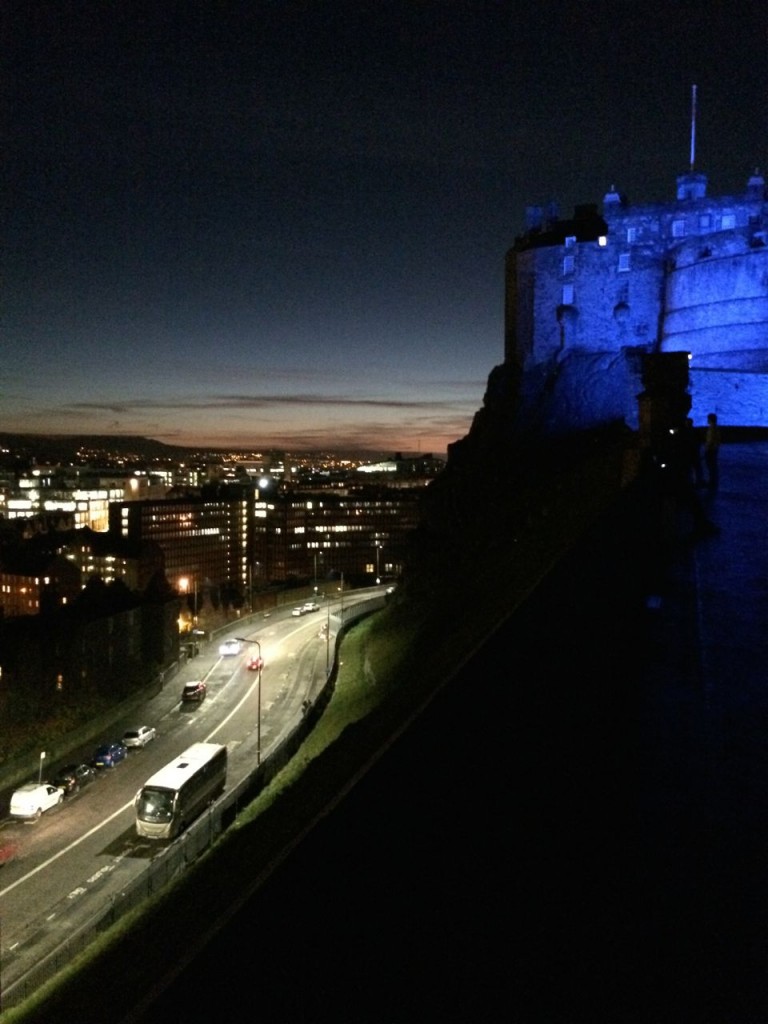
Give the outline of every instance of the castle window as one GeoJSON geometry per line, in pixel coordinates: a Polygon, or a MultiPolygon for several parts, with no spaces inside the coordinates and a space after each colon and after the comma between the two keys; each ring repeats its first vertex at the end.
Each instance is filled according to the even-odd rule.
{"type": "Polygon", "coordinates": [[[574,293],[573,285],[569,284],[563,285],[562,294],[562,305],[573,305],[574,293]]]}
{"type": "Polygon", "coordinates": [[[627,242],[630,244],[635,243],[637,239],[637,227],[629,227],[627,230],[627,242]]]}
{"type": "Polygon", "coordinates": [[[565,237],[564,242],[565,248],[569,248],[575,245],[576,241],[576,236],[571,235],[565,237]]]}
{"type": "Polygon", "coordinates": [[[711,218],[709,214],[702,214],[699,218],[699,225],[700,229],[705,230],[710,229],[711,225],[711,218]]]}
{"type": "Polygon", "coordinates": [[[621,272],[630,271],[630,253],[623,253],[619,255],[618,271],[621,272]]]}
{"type": "Polygon", "coordinates": [[[735,228],[736,224],[736,219],[735,214],[724,214],[722,217],[722,229],[725,230],[735,228]]]}
{"type": "Polygon", "coordinates": [[[571,254],[563,259],[563,274],[566,275],[572,274],[574,271],[574,258],[571,254]]]}
{"type": "Polygon", "coordinates": [[[678,238],[685,236],[685,221],[681,220],[673,221],[672,228],[672,233],[673,237],[678,238]]]}

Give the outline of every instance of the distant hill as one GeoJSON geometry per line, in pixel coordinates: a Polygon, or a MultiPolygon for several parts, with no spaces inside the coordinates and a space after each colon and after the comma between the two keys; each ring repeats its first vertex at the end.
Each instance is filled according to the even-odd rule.
{"type": "Polygon", "coordinates": [[[39,462],[68,462],[74,459],[79,461],[111,455],[144,459],[179,459],[192,449],[171,445],[146,437],[130,435],[59,435],[31,434],[0,432],[0,448],[7,451],[16,459],[33,458],[39,462]]]}
{"type": "MultiPolygon", "coordinates": [[[[238,453],[246,457],[254,455],[254,448],[247,446],[237,448],[221,446],[184,446],[168,444],[152,438],[137,435],[63,434],[41,434],[0,432],[0,463],[32,461],[43,464],[109,462],[116,458],[149,462],[158,460],[175,462],[238,453]]],[[[366,461],[373,459],[393,459],[392,452],[336,449],[332,451],[291,451],[291,457],[316,459],[345,458],[366,461]]],[[[394,458],[433,459],[431,453],[396,453],[394,458]]],[[[277,459],[286,455],[286,449],[268,450],[277,459]]]]}

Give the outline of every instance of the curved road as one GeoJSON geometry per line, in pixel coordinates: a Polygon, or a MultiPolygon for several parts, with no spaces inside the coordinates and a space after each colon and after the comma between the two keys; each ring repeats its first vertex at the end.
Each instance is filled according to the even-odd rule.
{"type": "MultiPolygon", "coordinates": [[[[256,766],[259,735],[262,761],[302,716],[302,703],[324,684],[340,608],[334,603],[330,608],[294,618],[289,609],[274,614],[258,627],[234,624],[228,635],[259,640],[264,661],[260,709],[258,673],[246,669],[248,655],[258,649],[244,644],[240,656],[218,657],[218,641],[186,665],[141,712],[118,724],[103,741],[120,738],[124,729],[137,724],[155,725],[158,737],[144,749],[133,751],[114,769],[101,770],[96,781],[32,823],[6,818],[0,822],[0,841],[16,844],[18,855],[0,870],[0,889],[2,933],[0,937],[0,978],[4,998],[32,964],[53,953],[65,933],[102,910],[108,900],[143,870],[147,859],[160,855],[167,846],[136,836],[132,801],[144,780],[195,741],[226,743],[229,754],[228,788],[247,776],[256,766]],[[179,698],[184,682],[202,677],[207,685],[207,699],[200,705],[182,705],[179,698]],[[325,625],[330,624],[331,640],[326,639],[325,625]]],[[[345,595],[345,608],[371,596],[369,591],[345,595]]],[[[74,751],[71,760],[88,759],[92,750],[74,751]]]]}

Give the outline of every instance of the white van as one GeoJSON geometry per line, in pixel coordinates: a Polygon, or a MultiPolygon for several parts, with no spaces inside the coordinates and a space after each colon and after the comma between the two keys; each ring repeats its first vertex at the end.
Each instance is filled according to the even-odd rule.
{"type": "Polygon", "coordinates": [[[22,786],[13,793],[10,803],[10,815],[17,818],[30,819],[36,819],[52,807],[61,804],[64,799],[64,790],[49,783],[29,783],[22,786]]]}

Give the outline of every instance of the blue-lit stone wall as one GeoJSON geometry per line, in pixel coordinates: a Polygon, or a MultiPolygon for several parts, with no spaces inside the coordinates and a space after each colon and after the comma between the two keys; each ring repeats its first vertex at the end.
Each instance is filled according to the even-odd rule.
{"type": "Polygon", "coordinates": [[[665,300],[663,350],[686,350],[693,354],[696,366],[736,370],[746,368],[745,361],[755,369],[768,369],[768,351],[765,334],[768,323],[768,248],[734,232],[687,244],[678,250],[674,266],[668,273],[665,300]]]}
{"type": "Polygon", "coordinates": [[[505,364],[514,369],[518,385],[516,414],[522,426],[547,432],[594,427],[619,418],[636,428],[641,361],[643,353],[689,351],[693,421],[703,423],[708,412],[716,411],[722,424],[768,427],[768,216],[763,179],[755,173],[742,196],[707,197],[705,175],[679,177],[675,201],[631,207],[614,189],[605,196],[602,207],[580,207],[571,220],[552,220],[530,225],[507,256],[505,364]]]}

